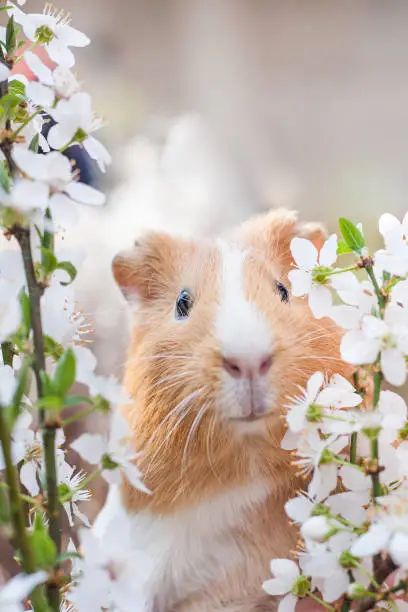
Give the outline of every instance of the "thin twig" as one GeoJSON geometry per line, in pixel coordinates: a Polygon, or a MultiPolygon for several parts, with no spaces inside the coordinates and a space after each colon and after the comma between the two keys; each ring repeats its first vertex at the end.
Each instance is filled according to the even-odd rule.
{"type": "MultiPolygon", "coordinates": [[[[42,328],[41,309],[41,301],[42,289],[37,280],[35,272],[31,248],[30,229],[19,226],[13,228],[13,233],[19,243],[22,254],[29,295],[31,323],[34,345],[34,362],[33,367],[36,380],[38,398],[44,397],[44,392],[41,373],[45,371],[45,363],[44,340],[42,328]]],[[[44,410],[40,410],[40,415],[43,437],[47,493],[47,511],[49,518],[49,533],[56,546],[58,553],[61,549],[61,512],[58,491],[55,452],[55,442],[56,428],[55,423],[47,423],[44,410]]],[[[50,604],[55,611],[59,611],[59,590],[56,585],[50,584],[47,591],[50,604]]]]}

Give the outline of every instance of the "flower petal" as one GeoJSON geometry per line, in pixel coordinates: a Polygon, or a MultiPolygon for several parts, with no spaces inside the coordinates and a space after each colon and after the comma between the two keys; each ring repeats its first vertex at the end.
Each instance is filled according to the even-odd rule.
{"type": "Polygon", "coordinates": [[[292,293],[295,297],[300,297],[309,293],[312,285],[312,278],[311,273],[306,271],[302,269],[295,269],[297,270],[292,270],[288,273],[288,277],[290,281],[291,285],[292,293]]]}
{"type": "Polygon", "coordinates": [[[278,608],[278,612],[294,612],[296,607],[297,599],[293,594],[290,593],[284,597],[279,603],[278,608]]]}
{"type": "Polygon", "coordinates": [[[342,479],[344,486],[348,489],[352,491],[366,491],[370,489],[371,485],[371,481],[370,477],[366,476],[362,471],[356,468],[349,466],[343,466],[340,470],[339,474],[342,479]]]}
{"type": "Polygon", "coordinates": [[[312,287],[309,293],[309,305],[312,312],[317,319],[330,315],[331,310],[332,306],[332,295],[329,289],[326,287],[318,285],[319,286],[312,286],[312,287]]]}
{"type": "Polygon", "coordinates": [[[24,575],[26,574],[19,574],[12,578],[1,590],[1,598],[3,604],[4,602],[6,610],[14,611],[21,608],[16,605],[24,599],[26,599],[36,586],[44,582],[48,576],[45,571],[39,571],[32,574],[24,575]]]}
{"type": "Polygon", "coordinates": [[[100,461],[102,456],[107,450],[107,444],[106,439],[101,435],[84,433],[71,444],[71,448],[75,451],[86,461],[91,464],[98,464],[100,461]]]}
{"type": "Polygon", "coordinates": [[[16,145],[13,147],[12,154],[13,160],[21,171],[28,176],[33,179],[42,181],[47,179],[48,169],[48,163],[45,157],[34,152],[20,145],[16,145]]]}
{"type": "Polygon", "coordinates": [[[318,259],[318,252],[316,248],[311,241],[303,238],[295,237],[291,242],[290,248],[293,258],[298,266],[303,269],[307,270],[311,270],[317,265],[318,259]]]}
{"type": "Polygon", "coordinates": [[[284,507],[286,513],[289,518],[297,523],[304,523],[311,515],[312,510],[314,506],[313,502],[303,495],[299,495],[299,496],[292,499],[287,502],[284,507]]]}
{"type": "Polygon", "coordinates": [[[24,212],[29,212],[35,209],[45,210],[48,204],[49,188],[45,183],[38,181],[32,181],[24,179],[19,179],[15,181],[11,194],[14,206],[24,212]]]}
{"type": "Polygon", "coordinates": [[[352,546],[350,550],[350,553],[358,557],[372,556],[387,548],[388,541],[390,537],[390,531],[381,523],[371,525],[367,533],[360,537],[352,546]]]}
{"type": "Polygon", "coordinates": [[[406,364],[405,359],[402,353],[396,349],[387,349],[381,352],[381,368],[385,378],[390,384],[397,386],[403,385],[406,379],[406,364]]]}
{"type": "Polygon", "coordinates": [[[29,492],[31,496],[35,497],[40,491],[37,479],[37,467],[33,461],[29,461],[24,463],[20,471],[20,479],[22,483],[29,492]]]}
{"type": "Polygon", "coordinates": [[[388,550],[395,564],[396,564],[402,569],[408,569],[408,535],[401,533],[396,532],[393,536],[391,540],[389,545],[388,550]]]}
{"type": "Polygon", "coordinates": [[[78,182],[73,182],[66,186],[65,192],[75,201],[85,204],[98,206],[105,204],[106,198],[104,194],[96,189],[84,183],[78,182]]]}
{"type": "Polygon", "coordinates": [[[26,91],[27,95],[35,105],[45,107],[49,107],[53,104],[54,100],[54,94],[52,89],[40,83],[36,82],[30,82],[27,84],[26,91]]]}
{"type": "Polygon", "coordinates": [[[332,234],[325,242],[320,252],[319,257],[319,262],[321,266],[331,267],[335,262],[337,258],[337,238],[336,234],[332,234]]]}
{"type": "Polygon", "coordinates": [[[60,66],[67,68],[71,68],[75,63],[75,57],[71,50],[63,43],[56,36],[47,44],[47,50],[50,57],[54,62],[60,66]]]}
{"type": "Polygon", "coordinates": [[[315,372],[308,380],[306,389],[307,391],[307,402],[314,402],[323,384],[324,380],[324,376],[322,372],[315,372]]]}
{"type": "Polygon", "coordinates": [[[380,348],[380,342],[374,339],[370,340],[366,338],[365,334],[358,330],[351,330],[344,335],[341,342],[341,355],[344,360],[352,364],[364,364],[373,363],[377,358],[380,348]]]}
{"type": "Polygon", "coordinates": [[[295,562],[288,559],[281,558],[271,560],[270,564],[270,568],[273,575],[277,578],[283,578],[290,586],[296,581],[300,574],[298,565],[295,562]]]}
{"type": "Polygon", "coordinates": [[[84,141],[83,145],[85,149],[88,153],[92,159],[96,161],[101,171],[105,172],[107,166],[111,164],[112,160],[111,156],[107,150],[101,142],[92,136],[90,136],[84,141]]]}
{"type": "Polygon", "coordinates": [[[26,51],[24,54],[24,59],[30,69],[43,85],[53,86],[54,82],[52,72],[41,60],[37,55],[30,51],[26,51]]]}

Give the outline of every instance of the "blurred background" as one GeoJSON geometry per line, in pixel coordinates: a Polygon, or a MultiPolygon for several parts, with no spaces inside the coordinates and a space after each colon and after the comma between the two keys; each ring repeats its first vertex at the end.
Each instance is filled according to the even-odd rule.
{"type": "MultiPolygon", "coordinates": [[[[65,0],[64,8],[72,13],[72,25],[92,37],[92,46],[76,51],[76,74],[93,96],[95,110],[106,118],[107,126],[100,134],[115,160],[101,184],[109,196],[105,209],[85,209],[78,229],[66,237],[67,246],[86,246],[89,254],[79,273],[77,285],[78,304],[95,324],[94,344],[102,373],[121,375],[127,341],[127,318],[123,301],[110,276],[110,262],[115,252],[130,245],[138,234],[150,226],[189,236],[215,233],[273,206],[287,206],[299,210],[303,219],[324,221],[333,232],[340,214],[364,225],[366,234],[374,238],[378,216],[386,211],[402,216],[408,207],[408,3],[404,0],[284,0],[65,0]]],[[[104,488],[100,482],[91,506],[82,508],[93,516],[103,501],[104,488]]],[[[27,0],[26,11],[42,10],[43,2],[27,0]]],[[[106,429],[106,423],[92,416],[92,431],[106,429]]],[[[78,435],[78,424],[68,434],[78,435]]]]}

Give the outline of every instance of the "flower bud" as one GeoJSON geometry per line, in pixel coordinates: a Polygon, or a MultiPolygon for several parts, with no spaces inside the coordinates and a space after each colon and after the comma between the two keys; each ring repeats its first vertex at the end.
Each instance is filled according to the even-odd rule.
{"type": "Polygon", "coordinates": [[[323,542],[327,540],[332,534],[336,532],[336,527],[334,527],[326,516],[321,515],[317,516],[313,516],[304,523],[301,528],[301,533],[304,538],[316,542],[323,542]]]}

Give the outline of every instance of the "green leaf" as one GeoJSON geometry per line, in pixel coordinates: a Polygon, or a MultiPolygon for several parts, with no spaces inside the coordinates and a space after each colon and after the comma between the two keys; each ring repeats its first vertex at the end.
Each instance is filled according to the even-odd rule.
{"type": "Polygon", "coordinates": [[[6,31],[6,49],[8,54],[10,55],[13,53],[16,43],[16,38],[17,38],[15,25],[13,16],[11,16],[7,24],[6,31]]]}
{"type": "Polygon", "coordinates": [[[89,405],[93,403],[91,399],[89,397],[77,395],[70,395],[64,398],[64,407],[69,407],[76,406],[83,403],[89,404],[89,405]]]}
{"type": "Polygon", "coordinates": [[[56,269],[60,269],[63,270],[69,274],[70,280],[66,282],[61,282],[60,284],[64,286],[66,286],[72,283],[75,279],[77,275],[77,271],[75,267],[71,262],[67,261],[61,261],[63,262],[58,262],[56,269]]]}
{"type": "Polygon", "coordinates": [[[39,134],[36,134],[32,139],[29,145],[29,150],[34,152],[36,153],[38,152],[39,144],[39,134]]]}
{"type": "Polygon", "coordinates": [[[5,161],[1,161],[0,164],[0,184],[3,189],[8,193],[10,190],[11,183],[11,179],[7,162],[5,161]]]}
{"type": "Polygon", "coordinates": [[[42,265],[44,269],[46,275],[50,274],[56,270],[58,266],[58,261],[52,250],[45,247],[41,247],[42,257],[42,265]]]}
{"type": "Polygon", "coordinates": [[[339,227],[345,243],[351,250],[360,254],[365,244],[364,238],[360,230],[349,220],[344,218],[339,218],[339,227]]]}
{"type": "Polygon", "coordinates": [[[35,518],[33,531],[29,536],[32,551],[36,568],[45,570],[53,568],[55,566],[57,557],[57,549],[55,544],[47,532],[47,530],[43,522],[41,514],[37,514],[35,518]]]}
{"type": "Polygon", "coordinates": [[[25,84],[17,79],[14,79],[10,81],[9,80],[8,87],[9,92],[21,97],[25,98],[25,84]]]}
{"type": "Polygon", "coordinates": [[[351,253],[353,252],[351,248],[347,246],[347,245],[344,241],[340,240],[341,241],[338,241],[337,251],[337,255],[339,255],[351,253]]]}
{"type": "Polygon", "coordinates": [[[76,369],[76,364],[75,355],[72,349],[68,348],[62,355],[57,364],[56,370],[53,379],[53,385],[57,393],[60,397],[64,397],[75,381],[76,369]]]}
{"type": "Polygon", "coordinates": [[[40,376],[42,381],[43,387],[43,391],[46,396],[52,396],[56,395],[53,382],[46,373],[45,371],[40,371],[40,376]]]}
{"type": "Polygon", "coordinates": [[[6,93],[0,100],[0,104],[2,108],[2,112],[5,114],[6,118],[10,119],[14,117],[16,107],[20,104],[21,100],[20,97],[12,93],[6,93]]]}

